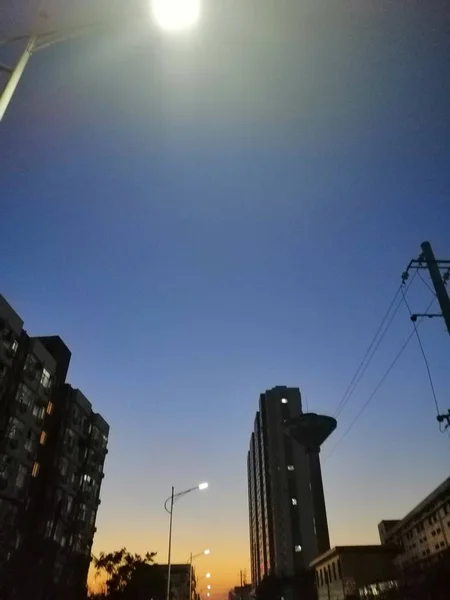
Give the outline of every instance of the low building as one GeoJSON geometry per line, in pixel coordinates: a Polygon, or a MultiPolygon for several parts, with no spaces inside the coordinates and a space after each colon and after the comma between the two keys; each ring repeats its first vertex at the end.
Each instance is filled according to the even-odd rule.
{"type": "Polygon", "coordinates": [[[364,597],[364,592],[372,587],[382,590],[390,588],[395,586],[395,572],[393,560],[399,549],[386,545],[362,545],[360,546],[336,546],[319,556],[311,562],[310,566],[314,571],[319,600],[343,600],[350,596],[364,597]]]}
{"type": "MultiPolygon", "coordinates": [[[[195,572],[194,568],[188,563],[186,564],[171,564],[170,573],[170,585],[172,597],[173,600],[194,600],[197,596],[197,592],[195,572]],[[188,596],[191,591],[191,598],[188,596]]],[[[163,570],[165,579],[167,583],[167,572],[168,568],[167,564],[159,564],[159,568],[163,570]]]]}
{"type": "Polygon", "coordinates": [[[436,562],[449,550],[450,528],[450,478],[448,478],[414,508],[402,520],[381,521],[378,526],[381,544],[395,544],[401,549],[394,562],[400,571],[414,569],[417,565],[421,570],[436,562]]]}

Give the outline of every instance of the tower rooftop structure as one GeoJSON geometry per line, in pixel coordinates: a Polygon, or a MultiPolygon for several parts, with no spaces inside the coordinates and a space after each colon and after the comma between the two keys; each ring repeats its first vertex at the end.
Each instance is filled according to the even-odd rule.
{"type": "Polygon", "coordinates": [[[300,444],[304,447],[307,452],[320,452],[320,447],[337,427],[337,421],[332,417],[323,415],[319,415],[315,413],[305,413],[291,419],[285,423],[286,432],[300,444]]]}

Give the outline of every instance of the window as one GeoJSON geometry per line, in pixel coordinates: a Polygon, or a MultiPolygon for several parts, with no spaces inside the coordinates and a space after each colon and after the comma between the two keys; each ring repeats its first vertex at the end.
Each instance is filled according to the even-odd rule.
{"type": "Polygon", "coordinates": [[[16,354],[18,348],[18,344],[17,340],[14,340],[11,345],[11,349],[15,355],[15,352],[16,354]]]}
{"type": "Polygon", "coordinates": [[[9,421],[7,432],[7,437],[11,439],[17,439],[22,436],[23,428],[23,423],[18,419],[14,417],[9,421]]]}
{"type": "Polygon", "coordinates": [[[282,404],[287,404],[288,402],[289,401],[285,398],[282,398],[281,401],[282,404]]]}
{"type": "Polygon", "coordinates": [[[49,400],[46,411],[48,415],[51,415],[53,413],[53,409],[54,407],[52,402],[50,401],[49,400]]]}
{"type": "Polygon", "coordinates": [[[287,468],[288,471],[294,471],[294,466],[292,465],[288,465],[287,468]]]}
{"type": "Polygon", "coordinates": [[[51,375],[49,371],[44,367],[42,371],[40,382],[42,386],[46,389],[50,388],[51,382],[51,375]]]}
{"type": "Polygon", "coordinates": [[[41,406],[39,406],[35,404],[33,407],[32,412],[33,415],[36,419],[38,423],[42,422],[45,412],[45,408],[41,406]]]}
{"type": "Polygon", "coordinates": [[[33,465],[32,472],[32,477],[36,478],[38,475],[40,468],[40,467],[39,463],[35,462],[33,465]]]}
{"type": "Polygon", "coordinates": [[[440,546],[441,548],[445,546],[445,542],[443,540],[440,544],[440,546]]]}
{"type": "Polygon", "coordinates": [[[33,399],[33,393],[26,385],[22,384],[20,384],[16,395],[16,400],[23,406],[29,407],[32,403],[33,399]]]}
{"type": "Polygon", "coordinates": [[[40,437],[40,444],[43,445],[45,444],[47,437],[47,433],[44,431],[42,431],[40,437]]]}
{"type": "Polygon", "coordinates": [[[27,470],[23,465],[19,465],[15,484],[17,488],[22,489],[25,485],[27,470]]]}
{"type": "Polygon", "coordinates": [[[296,506],[297,504],[297,500],[296,498],[292,498],[292,505],[296,506]]]}
{"type": "Polygon", "coordinates": [[[294,548],[296,553],[299,552],[303,551],[302,550],[302,549],[301,545],[295,545],[295,547],[294,548]]]}
{"type": "Polygon", "coordinates": [[[72,508],[73,502],[73,497],[69,495],[67,498],[66,510],[67,514],[70,514],[72,508]]]}
{"type": "Polygon", "coordinates": [[[29,453],[33,453],[35,449],[37,440],[37,435],[30,428],[27,433],[27,436],[24,445],[25,450],[29,453]]]}

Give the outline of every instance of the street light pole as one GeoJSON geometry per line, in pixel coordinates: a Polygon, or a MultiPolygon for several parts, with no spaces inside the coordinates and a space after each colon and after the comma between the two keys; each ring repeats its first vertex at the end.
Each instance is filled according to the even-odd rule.
{"type": "Polygon", "coordinates": [[[202,552],[194,555],[191,552],[189,560],[190,569],[189,570],[189,600],[192,600],[192,571],[193,561],[194,559],[204,555],[209,555],[211,550],[207,549],[202,552]]]}
{"type": "Polygon", "coordinates": [[[8,80],[4,89],[0,96],[0,122],[4,115],[14,93],[26,66],[35,48],[37,37],[33,35],[29,40],[24,51],[23,52],[14,68],[10,68],[2,65],[1,69],[10,73],[8,80]]]}
{"type": "Polygon", "coordinates": [[[93,28],[98,29],[100,24],[95,23],[85,26],[74,27],[65,31],[54,31],[40,34],[19,36],[1,41],[2,44],[12,43],[22,40],[27,40],[25,48],[14,67],[10,67],[6,65],[0,64],[0,70],[10,73],[4,89],[0,93],[0,121],[1,121],[8,107],[23,74],[29,60],[33,54],[56,43],[62,42],[78,36],[93,28]]]}
{"type": "Polygon", "coordinates": [[[171,550],[172,532],[173,516],[174,494],[174,486],[172,486],[171,494],[170,499],[170,511],[168,511],[170,515],[169,526],[168,554],[167,580],[166,600],[170,600],[170,592],[171,558],[171,550]]]}
{"type": "Polygon", "coordinates": [[[190,560],[189,565],[190,563],[189,574],[189,600],[192,600],[192,566],[193,556],[191,551],[190,556],[190,560]]]}
{"type": "Polygon", "coordinates": [[[166,500],[164,504],[165,511],[170,514],[169,527],[168,554],[167,577],[166,600],[170,600],[171,568],[171,554],[172,534],[173,512],[174,503],[183,496],[184,496],[195,490],[203,490],[208,487],[208,483],[202,483],[196,486],[175,494],[174,487],[172,486],[171,494],[166,500]],[[167,507],[170,501],[170,509],[167,507]]]}

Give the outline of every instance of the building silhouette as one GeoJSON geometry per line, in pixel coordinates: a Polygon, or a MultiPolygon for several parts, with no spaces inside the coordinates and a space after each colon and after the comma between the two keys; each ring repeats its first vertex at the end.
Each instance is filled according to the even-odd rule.
{"type": "Polygon", "coordinates": [[[251,567],[253,586],[257,586],[265,575],[272,574],[290,577],[309,566],[310,561],[330,548],[328,529],[319,458],[318,454],[321,443],[337,424],[332,418],[331,428],[326,425],[327,435],[323,431],[317,436],[317,419],[322,419],[317,415],[303,414],[300,389],[278,386],[260,395],[258,411],[256,415],[247,459],[248,479],[251,567]],[[305,431],[314,438],[315,444],[304,443],[303,435],[305,431]],[[303,424],[306,417],[307,425],[303,424]]]}
{"type": "Polygon", "coordinates": [[[57,597],[76,598],[86,583],[105,459],[109,427],[103,418],[92,410],[91,404],[83,394],[66,383],[71,353],[60,337],[30,337],[23,329],[23,321],[0,294],[0,598],[31,597],[37,600],[57,597]]]}

